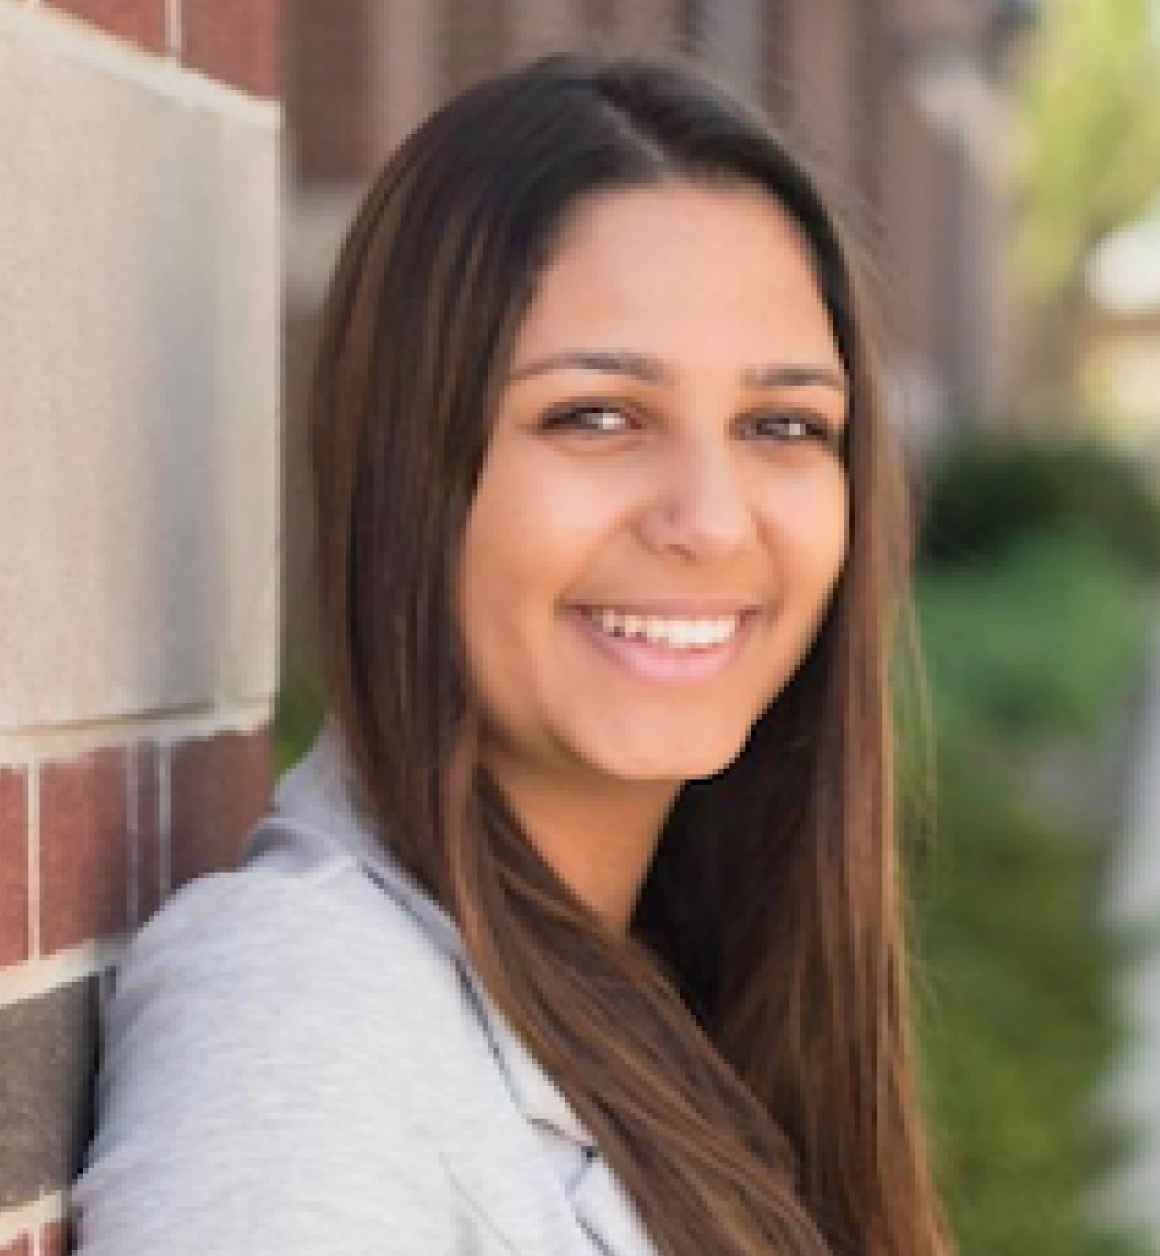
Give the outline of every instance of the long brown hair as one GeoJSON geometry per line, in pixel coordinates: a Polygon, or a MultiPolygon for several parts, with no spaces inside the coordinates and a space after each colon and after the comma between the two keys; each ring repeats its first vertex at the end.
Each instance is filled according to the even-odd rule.
{"type": "Polygon", "coordinates": [[[892,627],[905,588],[905,517],[896,457],[880,409],[875,361],[848,252],[808,173],[766,123],[712,84],[673,64],[554,56],[474,87],[436,112],[400,147],[372,186],[344,244],[325,313],[311,409],[321,643],[330,707],[346,737],[363,791],[396,858],[455,916],[482,981],[527,1046],[564,1092],[635,1201],[659,1251],[672,1256],[848,1253],[863,1256],[931,1256],[948,1251],[927,1164],[911,1059],[902,901],[894,829],[889,673],[892,627]],[[685,784],[669,817],[627,938],[612,935],[551,871],[478,761],[479,718],[467,689],[455,598],[460,547],[512,338],[567,210],[586,192],[676,179],[747,179],[775,196],[803,228],[852,387],[847,450],[851,531],[847,560],[822,628],[804,663],[756,725],[740,757],[714,777],[685,784]]]}

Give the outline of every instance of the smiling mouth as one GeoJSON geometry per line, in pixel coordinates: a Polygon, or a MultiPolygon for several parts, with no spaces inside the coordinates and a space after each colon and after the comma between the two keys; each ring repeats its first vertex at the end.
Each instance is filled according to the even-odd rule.
{"type": "Polygon", "coordinates": [[[576,606],[569,609],[570,618],[580,627],[585,639],[597,649],[605,659],[616,662],[639,679],[673,682],[705,680],[718,674],[737,656],[750,633],[757,610],[748,608],[729,614],[689,617],[642,615],[612,609],[576,606]]]}
{"type": "Polygon", "coordinates": [[[682,616],[635,612],[611,608],[580,607],[580,609],[596,627],[611,637],[642,641],[676,650],[706,649],[723,645],[737,632],[742,616],[738,612],[716,615],[682,616]]]}

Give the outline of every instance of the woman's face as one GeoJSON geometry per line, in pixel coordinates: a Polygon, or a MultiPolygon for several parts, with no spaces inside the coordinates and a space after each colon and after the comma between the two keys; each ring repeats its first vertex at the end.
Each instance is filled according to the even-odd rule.
{"type": "Polygon", "coordinates": [[[847,551],[847,481],[837,447],[847,414],[846,379],[801,231],[778,203],[756,186],[671,184],[591,195],[576,208],[545,270],[518,335],[465,535],[459,596],[469,676],[484,715],[484,745],[534,771],[577,782],[684,781],[721,771],[739,754],[754,723],[791,677],[815,636],[847,551]]]}

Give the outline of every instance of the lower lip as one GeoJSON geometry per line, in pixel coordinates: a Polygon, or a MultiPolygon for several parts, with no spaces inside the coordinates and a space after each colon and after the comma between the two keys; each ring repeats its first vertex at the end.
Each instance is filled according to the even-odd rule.
{"type": "Polygon", "coordinates": [[[643,639],[611,636],[598,627],[587,614],[575,608],[568,608],[567,613],[587,639],[607,657],[619,663],[635,676],[648,681],[674,683],[703,681],[721,673],[738,654],[749,634],[755,615],[752,611],[743,612],[734,634],[725,642],[719,645],[679,649],[651,643],[643,639]]]}

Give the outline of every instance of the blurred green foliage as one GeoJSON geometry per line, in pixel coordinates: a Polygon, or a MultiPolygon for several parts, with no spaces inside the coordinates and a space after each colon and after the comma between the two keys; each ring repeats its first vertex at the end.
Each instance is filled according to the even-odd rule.
{"type": "Polygon", "coordinates": [[[938,1173],[962,1256],[1018,1256],[1031,1251],[1063,1256],[1095,1256],[1114,1251],[1141,1256],[1152,1249],[1098,1219],[1093,1210],[1093,1191],[1133,1150],[1132,1132],[1096,1109],[1098,1095],[1126,1042],[1127,1029],[1113,983],[1133,952],[1128,940],[1096,922],[1092,900],[1103,852],[1086,836],[1062,830],[1022,805],[1011,784],[952,753],[943,757],[940,784],[942,827],[937,871],[923,892],[922,958],[933,992],[924,1044],[938,1173]]]}
{"type": "Polygon", "coordinates": [[[1135,568],[1096,534],[1080,531],[1026,533],[990,562],[926,573],[917,591],[937,724],[943,739],[997,748],[1010,742],[1076,732],[1098,738],[1107,715],[1120,707],[1138,683],[1138,673],[1150,616],[1149,587],[1135,568]]]}
{"type": "Polygon", "coordinates": [[[920,562],[924,568],[946,568],[993,561],[1027,535],[1086,532],[1117,564],[1129,564],[1147,574],[1160,573],[1160,506],[1139,462],[1095,439],[998,438],[977,434],[947,449],[928,472],[920,562]]]}
{"type": "Polygon", "coordinates": [[[1038,0],[1037,31],[1024,46],[1015,83],[1006,168],[1015,176],[1011,273],[1022,308],[1021,381],[1014,400],[1024,420],[1079,424],[1088,420],[1079,403],[1091,381],[1083,373],[1089,357],[1084,336],[1090,314],[1085,273],[1093,248],[1108,235],[1143,215],[1160,188],[1160,11],[1155,0],[1038,0]]]}
{"type": "Polygon", "coordinates": [[[1080,739],[1098,763],[1098,748],[1142,679],[1155,592],[1160,516],[1148,491],[1127,465],[1091,447],[976,442],[951,452],[932,477],[917,601],[931,692],[937,783],[937,832],[916,886],[921,973],[927,998],[923,1043],[939,1173],[963,1256],[1014,1256],[1031,1251],[1063,1256],[1140,1256],[1153,1250],[1144,1238],[1097,1216],[1093,1192],[1132,1155],[1135,1133],[1109,1115],[1098,1100],[1129,1034],[1118,991],[1125,967],[1154,942],[1147,934],[1109,926],[1101,916],[1102,873],[1116,851],[1115,816],[1101,832],[1088,832],[1036,798],[1024,776],[1029,759],[1080,739]]]}
{"type": "Polygon", "coordinates": [[[274,770],[279,776],[295,763],[307,749],[318,731],[324,715],[324,703],[320,684],[304,667],[294,667],[283,676],[276,700],[273,726],[274,770]]]}
{"type": "Polygon", "coordinates": [[[1032,294],[1047,300],[1076,285],[1089,250],[1106,233],[1141,213],[1160,184],[1160,20],[1154,0],[1044,0],[1040,7],[1039,36],[1022,79],[1022,197],[1017,255],[1024,281],[1032,294]]]}

